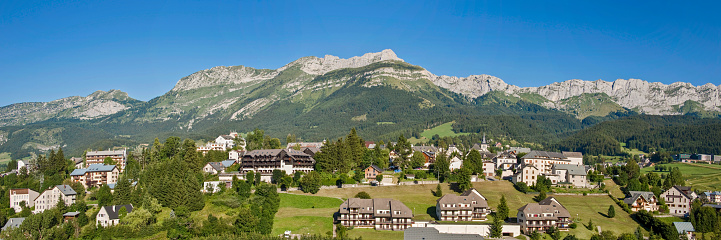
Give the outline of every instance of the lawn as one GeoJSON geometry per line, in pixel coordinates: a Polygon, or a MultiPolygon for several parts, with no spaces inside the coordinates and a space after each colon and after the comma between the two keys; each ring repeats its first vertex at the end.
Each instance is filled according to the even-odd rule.
{"type": "Polygon", "coordinates": [[[4,152],[2,153],[0,153],[0,163],[5,163],[5,164],[11,161],[12,160],[11,157],[10,153],[4,152]]]}
{"type": "Polygon", "coordinates": [[[441,137],[448,136],[452,137],[464,135],[468,135],[470,133],[455,133],[453,130],[452,125],[454,121],[442,124],[433,128],[424,130],[421,134],[421,139],[413,138],[408,139],[410,142],[416,144],[414,143],[426,142],[430,139],[437,134],[441,137]]]}
{"type": "Polygon", "coordinates": [[[280,207],[278,212],[275,216],[272,234],[277,235],[284,233],[286,230],[290,230],[293,234],[316,234],[323,235],[332,230],[333,218],[333,214],[338,211],[338,207],[342,202],[342,200],[331,197],[300,195],[280,193],[280,207]]]}
{"type": "MultiPolygon", "coordinates": [[[[686,163],[677,163],[662,164],[661,166],[665,166],[668,168],[678,167],[681,171],[687,182],[686,183],[687,186],[692,186],[697,189],[704,191],[709,190],[715,190],[713,191],[721,190],[721,165],[686,163]]],[[[662,172],[656,171],[654,167],[649,167],[641,169],[641,173],[654,172],[661,174],[667,174],[670,172],[666,171],[662,172]]]]}
{"type": "Polygon", "coordinates": [[[311,196],[281,193],[279,195],[281,200],[280,204],[280,208],[297,208],[301,209],[316,208],[338,208],[343,201],[337,198],[327,197],[311,196]]]}
{"type": "MultiPolygon", "coordinates": [[[[578,217],[579,224],[577,229],[572,229],[569,233],[574,234],[581,239],[589,239],[593,232],[583,227],[590,219],[604,230],[610,230],[617,234],[634,232],[638,225],[607,196],[563,196],[559,195],[555,196],[569,211],[574,218],[578,217]],[[606,219],[605,214],[611,204],[616,208],[616,217],[606,219]]],[[[425,185],[393,186],[384,187],[327,189],[320,190],[315,196],[321,196],[347,199],[362,191],[369,193],[374,198],[391,198],[399,200],[414,211],[414,221],[429,221],[435,217],[435,203],[438,198],[433,196],[431,191],[435,189],[436,185],[425,185]]],[[[473,184],[476,189],[487,198],[489,206],[494,209],[499,204],[501,196],[505,196],[510,210],[509,216],[517,216],[517,209],[528,203],[533,202],[534,195],[521,193],[515,190],[509,181],[496,181],[494,182],[478,182],[473,184]]],[[[281,222],[293,217],[308,216],[327,217],[328,221],[332,221],[332,214],[336,211],[338,206],[334,208],[318,208],[305,212],[305,210],[292,208],[282,208],[276,216],[276,223],[281,222]]],[[[402,239],[402,232],[379,231],[367,229],[354,229],[348,232],[353,237],[361,236],[365,239],[402,239]]],[[[450,190],[448,184],[441,184],[444,194],[458,194],[450,190]]],[[[319,225],[318,233],[326,233],[332,226],[328,225],[319,225]]],[[[610,180],[605,183],[614,193],[617,187],[610,180]]]]}

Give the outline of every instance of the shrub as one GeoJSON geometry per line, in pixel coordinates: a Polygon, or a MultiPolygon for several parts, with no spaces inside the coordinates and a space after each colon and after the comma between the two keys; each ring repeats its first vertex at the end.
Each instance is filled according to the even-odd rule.
{"type": "Polygon", "coordinates": [[[577,224],[576,223],[572,223],[568,226],[572,229],[576,229],[577,228],[577,224]]]}

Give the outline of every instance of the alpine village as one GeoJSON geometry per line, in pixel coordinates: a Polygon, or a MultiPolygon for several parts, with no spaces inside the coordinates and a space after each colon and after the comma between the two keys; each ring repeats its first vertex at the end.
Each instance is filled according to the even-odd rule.
{"type": "MultiPolygon", "coordinates": [[[[453,82],[397,58],[391,50],[345,59],[332,56],[303,58],[276,70],[243,67],[217,67],[182,78],[171,92],[148,102],[137,101],[117,90],[95,93],[67,109],[43,109],[14,104],[0,109],[1,204],[1,239],[474,239],[633,240],[721,239],[721,120],[717,105],[706,109],[700,100],[682,99],[681,107],[644,108],[614,93],[588,92],[555,101],[545,91],[509,86],[487,90],[484,86],[506,84],[493,76],[474,76],[453,82]],[[93,101],[113,102],[123,107],[92,115],[93,101]]],[[[687,97],[689,91],[721,91],[713,86],[659,85],[682,93],[659,90],[659,94],[687,97]]],[[[634,89],[629,93],[637,97],[642,90],[634,89]]],[[[617,80],[614,84],[644,80],[617,80]]]]}

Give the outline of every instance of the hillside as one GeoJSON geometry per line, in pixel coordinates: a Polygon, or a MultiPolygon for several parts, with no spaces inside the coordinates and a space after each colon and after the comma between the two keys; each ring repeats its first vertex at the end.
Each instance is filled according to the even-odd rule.
{"type": "Polygon", "coordinates": [[[11,152],[16,158],[58,147],[66,147],[69,154],[78,154],[88,148],[98,148],[124,144],[131,145],[173,135],[203,140],[232,130],[246,132],[259,128],[281,139],[287,134],[294,134],[305,140],[316,141],[341,137],[352,127],[357,127],[363,138],[377,140],[392,140],[403,134],[409,137],[420,137],[421,132],[429,127],[453,121],[453,131],[468,133],[488,133],[545,145],[551,144],[576,131],[605,121],[641,113],[664,114],[682,114],[706,117],[718,117],[719,88],[711,84],[697,87],[679,83],[667,85],[636,80],[618,80],[614,82],[572,80],[540,87],[522,88],[507,84],[500,79],[489,75],[475,75],[464,78],[434,75],[422,67],[407,63],[390,50],[344,59],[329,55],[322,57],[304,57],[276,69],[259,69],[246,66],[221,66],[199,71],[180,79],[172,90],[147,102],[137,101],[119,90],[99,91],[86,97],[71,97],[45,103],[19,103],[0,108],[0,152],[11,152]],[[69,131],[84,133],[82,139],[69,131]]]}

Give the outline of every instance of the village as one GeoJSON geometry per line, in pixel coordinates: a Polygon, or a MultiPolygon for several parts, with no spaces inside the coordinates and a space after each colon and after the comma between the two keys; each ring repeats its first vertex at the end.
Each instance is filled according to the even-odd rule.
{"type": "MultiPolygon", "coordinates": [[[[653,173],[643,175],[638,171],[642,168],[660,168],[646,156],[634,156],[627,162],[596,164],[584,164],[584,155],[579,152],[554,152],[534,150],[529,148],[504,146],[499,143],[489,143],[484,135],[482,141],[466,149],[461,146],[450,145],[445,148],[428,145],[412,145],[399,138],[399,142],[379,143],[364,141],[357,145],[366,153],[372,152],[381,153],[380,161],[372,160],[355,167],[353,173],[343,174],[332,179],[322,179],[318,173],[319,162],[329,158],[324,152],[333,142],[289,142],[284,148],[247,150],[248,143],[240,134],[232,132],[228,135],[220,135],[215,140],[193,147],[199,156],[219,155],[222,161],[207,161],[201,168],[205,180],[198,188],[203,194],[210,195],[238,188],[245,182],[257,185],[261,183],[277,185],[277,193],[301,193],[314,194],[323,189],[355,188],[362,189],[420,185],[436,186],[433,196],[438,197],[431,219],[417,219],[413,210],[397,199],[389,198],[370,198],[367,193],[344,199],[333,215],[333,236],[341,235],[349,229],[366,229],[404,231],[405,239],[415,239],[419,236],[452,236],[458,239],[513,237],[539,239],[544,232],[553,238],[582,225],[595,230],[592,222],[583,223],[555,195],[564,194],[611,196],[604,182],[631,182],[624,188],[625,198],[614,199],[616,206],[610,205],[607,215],[612,218],[616,207],[629,213],[675,216],[679,219],[698,218],[693,214],[702,206],[693,206],[697,202],[705,207],[721,211],[721,192],[696,189],[685,185],[683,179],[674,179],[671,172],[663,178],[653,173]],[[498,206],[491,206],[485,196],[490,193],[473,185],[481,182],[488,184],[502,184],[507,181],[519,192],[536,195],[534,201],[518,208],[516,215],[510,216],[504,195],[498,206]],[[442,194],[441,185],[450,182],[450,189],[461,194],[442,194]],[[648,185],[664,187],[650,190],[648,185]]],[[[120,184],[133,189],[142,179],[122,177],[129,165],[128,158],[132,154],[127,148],[87,151],[82,158],[67,159],[74,167],[65,182],[70,184],[54,185],[40,192],[29,188],[14,188],[9,190],[9,207],[26,217],[9,217],[2,231],[20,227],[28,215],[40,214],[51,209],[69,209],[61,214],[64,221],[73,221],[90,210],[70,211],[84,196],[97,196],[104,188],[114,195],[120,184]]],[[[92,223],[101,229],[124,223],[120,220],[135,210],[132,203],[105,205],[98,202],[83,208],[98,208],[92,223]]],[[[677,154],[672,161],[713,164],[718,162],[720,156],[700,154],[677,154]]],[[[695,239],[696,234],[692,221],[671,222],[668,226],[682,239],[695,239]]],[[[22,160],[7,174],[28,175],[38,170],[37,163],[22,160]]],[[[668,237],[654,228],[650,236],[668,237]]],[[[283,232],[284,236],[303,236],[288,230],[283,232]]],[[[356,139],[354,129],[347,139],[356,139]]],[[[653,216],[646,225],[654,227],[653,216]]],[[[599,227],[597,237],[606,234],[599,227]]],[[[627,234],[644,235],[639,231],[627,234]]]]}

